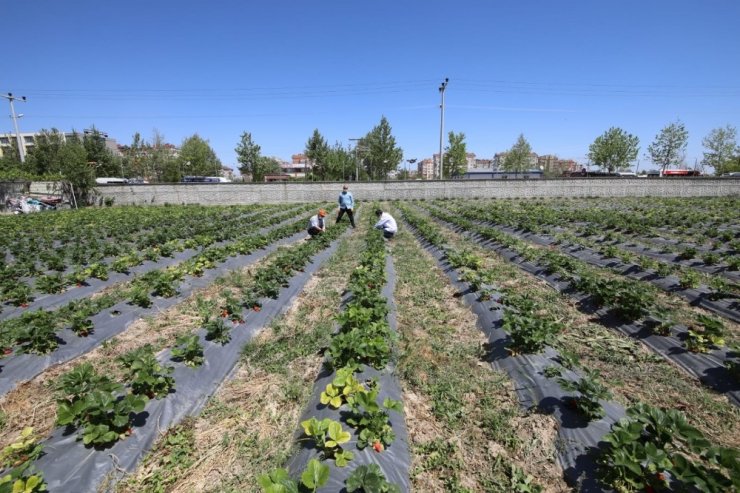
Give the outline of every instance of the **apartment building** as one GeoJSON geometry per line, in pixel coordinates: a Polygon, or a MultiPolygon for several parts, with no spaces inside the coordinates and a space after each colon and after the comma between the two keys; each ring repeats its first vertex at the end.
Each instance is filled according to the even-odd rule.
{"type": "MultiPolygon", "coordinates": [[[[21,132],[20,135],[26,157],[35,145],[36,139],[41,133],[39,132],[21,132]]],[[[10,148],[16,144],[16,134],[13,133],[0,134],[0,157],[4,155],[5,150],[10,148]]],[[[99,133],[105,140],[106,147],[115,155],[122,155],[116,140],[108,137],[106,133],[99,133]]],[[[63,140],[71,138],[75,133],[73,132],[66,132],[61,134],[63,140]]],[[[81,139],[84,134],[80,133],[77,134],[81,139]]]]}

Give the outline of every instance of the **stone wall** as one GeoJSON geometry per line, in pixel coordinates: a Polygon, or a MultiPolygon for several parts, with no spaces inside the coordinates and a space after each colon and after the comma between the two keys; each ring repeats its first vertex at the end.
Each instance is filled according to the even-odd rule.
{"type": "MultiPolygon", "coordinates": [[[[350,189],[357,200],[430,199],[441,198],[516,198],[539,197],[610,197],[643,196],[670,197],[723,196],[740,196],[740,179],[728,178],[657,178],[653,179],[633,178],[576,178],[572,179],[540,180],[402,181],[350,183],[350,189]]],[[[224,205],[233,204],[310,202],[317,201],[335,201],[343,183],[315,183],[293,182],[289,183],[267,183],[263,184],[241,183],[131,185],[106,185],[96,187],[103,198],[113,198],[116,205],[133,204],[145,205],[182,204],[224,205]]]]}

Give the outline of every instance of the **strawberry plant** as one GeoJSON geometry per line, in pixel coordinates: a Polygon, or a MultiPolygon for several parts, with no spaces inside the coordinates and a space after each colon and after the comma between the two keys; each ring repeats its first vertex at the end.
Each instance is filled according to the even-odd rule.
{"type": "Polygon", "coordinates": [[[203,327],[206,331],[206,340],[217,342],[224,345],[230,341],[231,337],[230,333],[231,327],[225,323],[224,318],[218,317],[206,316],[203,321],[203,327]]]}
{"type": "Polygon", "coordinates": [[[3,293],[5,298],[12,304],[16,306],[26,306],[33,300],[32,291],[28,285],[22,282],[16,282],[12,288],[8,289],[3,293]]]}
{"type": "Polygon", "coordinates": [[[330,468],[319,461],[315,459],[311,459],[308,463],[306,468],[301,475],[301,485],[302,487],[299,491],[299,486],[294,480],[290,478],[287,470],[280,468],[273,471],[268,474],[264,474],[258,477],[258,481],[264,493],[297,493],[300,491],[306,491],[315,492],[328,481],[330,474],[330,468]]]}
{"type": "Polygon", "coordinates": [[[122,386],[106,377],[97,374],[90,363],[84,363],[61,377],[57,385],[59,396],[57,403],[57,424],[81,428],[83,444],[104,445],[117,441],[131,433],[131,415],[143,411],[147,398],[130,394],[120,397],[116,394],[122,390],[122,386]]]}
{"type": "Polygon", "coordinates": [[[56,335],[56,330],[53,312],[39,310],[24,319],[24,324],[16,335],[16,343],[21,345],[21,351],[28,353],[42,354],[46,354],[56,349],[59,344],[59,340],[56,335]]]}
{"type": "Polygon", "coordinates": [[[576,391],[580,393],[580,396],[570,397],[568,403],[573,407],[590,421],[602,418],[605,411],[598,400],[608,400],[612,398],[612,394],[604,384],[599,380],[600,374],[597,370],[585,370],[586,375],[576,382],[571,381],[563,378],[559,378],[558,382],[563,389],[570,391],[576,391]]]}
{"type": "Polygon", "coordinates": [[[376,452],[380,452],[394,441],[395,437],[389,418],[388,411],[392,410],[398,412],[402,411],[401,402],[386,398],[382,406],[377,403],[379,390],[377,387],[370,391],[357,394],[354,400],[352,416],[347,418],[347,424],[359,430],[359,435],[357,447],[361,450],[368,446],[373,446],[376,452]]]}
{"type": "Polygon", "coordinates": [[[66,286],[66,282],[61,274],[53,274],[51,275],[45,275],[38,278],[35,283],[35,287],[38,291],[51,294],[63,292],[66,286]]]}
{"type": "Polygon", "coordinates": [[[707,265],[714,265],[718,263],[720,259],[719,255],[717,253],[711,252],[707,252],[709,253],[705,253],[702,257],[702,261],[707,265]]]}
{"type": "Polygon", "coordinates": [[[133,393],[137,395],[145,395],[150,398],[159,398],[167,395],[174,386],[174,379],[170,376],[174,367],[163,366],[156,358],[154,354],[153,349],[149,344],[140,348],[131,351],[119,357],[118,360],[123,368],[126,370],[126,378],[129,382],[133,393]]]}
{"type": "Polygon", "coordinates": [[[531,311],[524,314],[520,314],[507,310],[505,313],[502,328],[510,335],[510,343],[507,349],[513,354],[532,354],[542,351],[546,345],[550,344],[554,340],[555,336],[563,330],[563,326],[556,322],[543,317],[530,315],[531,311]]]}
{"type": "Polygon", "coordinates": [[[687,349],[693,352],[708,352],[712,346],[720,346],[724,344],[724,338],[725,328],[723,323],[719,320],[709,316],[700,314],[695,317],[697,323],[689,328],[686,343],[687,349]]]}
{"type": "Polygon", "coordinates": [[[141,307],[146,308],[150,307],[153,303],[149,295],[149,290],[147,286],[142,284],[137,283],[132,286],[129,292],[129,296],[132,303],[136,305],[141,307]]]}
{"type": "Polygon", "coordinates": [[[103,264],[99,263],[93,263],[84,270],[88,274],[87,278],[88,277],[96,278],[104,281],[109,279],[108,273],[107,266],[103,264]]]}
{"type": "Polygon", "coordinates": [[[354,374],[356,367],[352,366],[338,369],[337,374],[331,383],[327,384],[325,390],[321,393],[320,398],[321,404],[330,406],[335,409],[340,408],[345,402],[351,406],[355,404],[355,399],[358,394],[367,392],[364,386],[355,378],[354,374]]]}
{"type": "Polygon", "coordinates": [[[680,490],[718,492],[730,491],[740,487],[740,457],[737,450],[713,446],[697,429],[689,425],[684,415],[675,410],[662,410],[643,404],[627,409],[627,417],[612,426],[610,433],[604,436],[604,441],[609,444],[603,455],[599,458],[601,481],[607,486],[620,492],[633,491],[674,491],[673,485],[666,480],[668,475],[681,483],[680,490]]]}
{"type": "Polygon", "coordinates": [[[83,311],[75,312],[71,315],[69,319],[70,325],[70,329],[74,332],[81,337],[86,337],[94,331],[94,325],[91,319],[87,317],[87,314],[83,311]]]}
{"type": "Polygon", "coordinates": [[[697,255],[697,249],[693,247],[686,247],[679,253],[678,258],[682,260],[689,260],[693,258],[697,255]]]}
{"type": "Polygon", "coordinates": [[[348,442],[351,438],[351,434],[343,430],[339,422],[326,418],[320,421],[313,417],[308,420],[301,422],[305,435],[313,439],[317,448],[322,451],[325,459],[333,458],[337,467],[344,467],[355,456],[352,452],[342,450],[341,445],[348,442]]]}
{"type": "Polygon", "coordinates": [[[235,297],[231,291],[226,290],[222,292],[223,301],[222,301],[220,306],[221,312],[221,316],[225,318],[227,317],[234,322],[243,323],[244,321],[242,317],[242,306],[240,301],[235,297]]]}
{"type": "Polygon", "coordinates": [[[695,288],[699,287],[700,279],[700,275],[695,271],[691,269],[683,269],[679,275],[679,286],[684,289],[695,288]]]}
{"type": "Polygon", "coordinates": [[[172,349],[171,354],[174,361],[180,361],[184,362],[186,366],[197,367],[201,365],[204,361],[203,348],[197,335],[182,335],[176,339],[176,346],[172,349]]]}
{"type": "Polygon", "coordinates": [[[362,493],[401,493],[400,487],[387,481],[380,468],[377,464],[371,464],[369,465],[360,465],[350,474],[345,483],[347,492],[351,493],[355,492],[362,493]]]}
{"type": "Polygon", "coordinates": [[[260,311],[261,307],[260,296],[253,291],[249,290],[242,296],[241,304],[246,307],[255,311],[260,311]]]}
{"type": "Polygon", "coordinates": [[[4,469],[17,468],[30,465],[30,463],[36,460],[42,454],[42,446],[38,444],[39,438],[34,435],[32,427],[25,427],[22,431],[17,441],[12,443],[4,448],[0,454],[0,466],[4,469]]]}

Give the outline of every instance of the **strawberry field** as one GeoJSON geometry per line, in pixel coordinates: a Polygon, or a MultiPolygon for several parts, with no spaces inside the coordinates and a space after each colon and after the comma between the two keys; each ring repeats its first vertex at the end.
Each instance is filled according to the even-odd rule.
{"type": "Polygon", "coordinates": [[[597,491],[737,491],[740,485],[740,202],[735,198],[689,199],[624,199],[450,200],[365,204],[357,210],[357,229],[331,222],[323,235],[307,240],[306,221],[322,204],[232,206],[117,207],[2,217],[0,280],[0,491],[214,491],[321,492],[466,491],[534,492],[597,491]],[[398,219],[399,233],[388,242],[372,227],[378,205],[398,219]]]}

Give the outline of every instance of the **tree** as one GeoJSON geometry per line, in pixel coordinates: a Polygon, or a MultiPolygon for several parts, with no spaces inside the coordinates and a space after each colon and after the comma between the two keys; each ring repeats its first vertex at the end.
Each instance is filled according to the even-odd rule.
{"type": "Polygon", "coordinates": [[[60,170],[63,176],[72,186],[72,190],[75,195],[75,199],[78,205],[91,204],[93,200],[92,194],[95,184],[95,163],[88,161],[88,153],[82,140],[76,132],[67,137],[59,152],[59,160],[60,170]]]}
{"type": "Polygon", "coordinates": [[[315,129],[312,135],[307,142],[305,148],[305,154],[311,166],[311,171],[312,179],[325,180],[328,178],[328,173],[327,160],[329,148],[328,144],[320,133],[318,129],[315,129]]]}
{"type": "Polygon", "coordinates": [[[639,137],[627,133],[620,128],[612,127],[600,136],[590,145],[588,157],[593,163],[610,172],[627,168],[629,167],[629,163],[635,159],[639,152],[639,137]]]}
{"type": "Polygon", "coordinates": [[[61,160],[61,153],[65,143],[64,135],[54,128],[50,130],[42,129],[34,140],[34,145],[30,150],[26,161],[29,171],[38,175],[49,174],[57,174],[62,173],[61,160]]]}
{"type": "Polygon", "coordinates": [[[736,143],[737,132],[735,127],[728,125],[726,127],[713,129],[702,141],[703,146],[708,150],[703,153],[702,165],[713,167],[717,175],[729,172],[735,168],[737,162],[734,155],[740,151],[736,143]]]}
{"type": "Polygon", "coordinates": [[[220,176],[221,164],[215,153],[206,140],[202,139],[197,133],[183,141],[177,161],[180,175],[209,176],[220,176]]]}
{"type": "Polygon", "coordinates": [[[365,165],[368,175],[372,179],[385,179],[391,170],[396,170],[403,157],[403,152],[401,148],[396,146],[396,142],[391,132],[391,127],[385,116],[382,116],[380,123],[371,130],[358,144],[358,148],[363,149],[361,156],[365,165]]]}
{"type": "Polygon", "coordinates": [[[251,133],[247,132],[243,132],[241,136],[240,141],[235,149],[237,156],[237,160],[240,164],[239,169],[243,177],[250,175],[255,182],[264,180],[264,173],[261,172],[260,163],[260,157],[261,147],[253,141],[251,133]]]}
{"type": "Polygon", "coordinates": [[[666,168],[672,164],[678,164],[683,162],[688,139],[688,132],[680,121],[676,121],[662,129],[653,142],[648,147],[648,156],[652,162],[660,167],[662,173],[666,168]]]}
{"type": "Polygon", "coordinates": [[[120,163],[117,163],[112,154],[106,145],[106,135],[102,133],[93,126],[90,130],[85,130],[82,142],[86,152],[87,162],[91,163],[95,163],[96,176],[117,176],[120,172],[120,163]]]}
{"type": "Polygon", "coordinates": [[[328,148],[325,160],[327,173],[326,179],[338,181],[345,180],[354,175],[355,171],[355,160],[354,155],[349,149],[345,149],[338,141],[333,146],[328,148]]]}
{"type": "Polygon", "coordinates": [[[465,173],[467,170],[467,153],[464,133],[461,132],[457,134],[451,131],[450,131],[448,135],[449,144],[446,148],[444,170],[446,177],[458,176],[465,173]]]}
{"type": "Polygon", "coordinates": [[[501,167],[506,171],[512,171],[516,173],[527,171],[531,165],[531,158],[532,150],[531,146],[521,133],[516,142],[507,152],[501,167]]]}
{"type": "Polygon", "coordinates": [[[20,160],[16,139],[10,136],[10,134],[6,134],[10,142],[10,146],[3,149],[2,155],[0,158],[0,173],[9,173],[11,174],[25,171],[20,160]]]}

